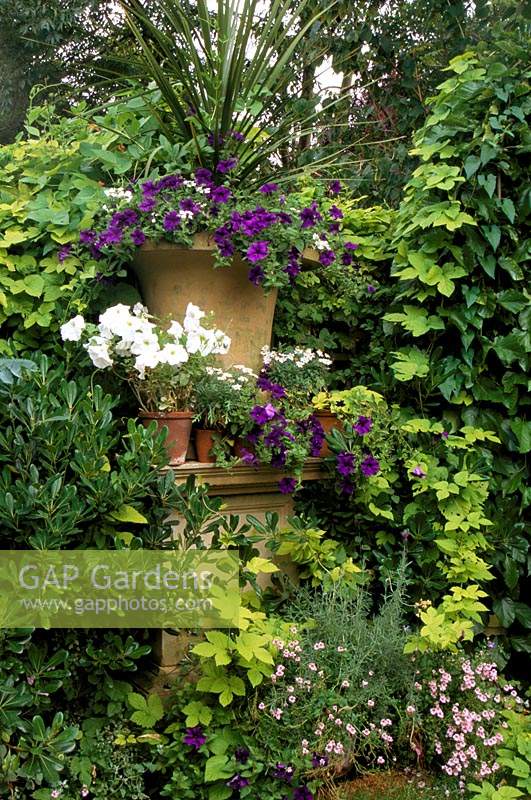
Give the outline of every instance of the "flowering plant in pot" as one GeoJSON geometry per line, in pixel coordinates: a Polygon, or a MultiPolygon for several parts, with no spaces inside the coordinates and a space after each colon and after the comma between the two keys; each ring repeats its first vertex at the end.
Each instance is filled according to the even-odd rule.
{"type": "Polygon", "coordinates": [[[140,406],[140,416],[145,422],[155,420],[158,427],[166,426],[169,431],[167,443],[171,462],[177,464],[185,460],[194,412],[195,385],[208,366],[213,364],[215,355],[227,353],[231,340],[220,330],[209,328],[203,324],[205,314],[196,306],[189,303],[182,324],[174,319],[166,329],[152,320],[146,309],[139,304],[132,308],[121,303],[107,309],[100,315],[98,324],[87,322],[79,314],[61,327],[61,335],[64,341],[82,342],[94,366],[100,369],[111,369],[130,386],[140,406]]]}
{"type": "Polygon", "coordinates": [[[341,230],[342,212],[336,204],[335,193],[341,188],[337,181],[327,186],[315,186],[301,192],[285,193],[277,183],[264,183],[257,191],[234,188],[227,178],[235,158],[217,164],[222,173],[200,168],[192,175],[171,174],[152,178],[131,188],[109,190],[105,206],[96,217],[92,228],[81,230],[78,251],[80,258],[105,259],[117,272],[131,263],[140,282],[144,299],[151,311],[159,316],[180,316],[189,300],[204,303],[213,310],[218,323],[232,336],[234,360],[258,369],[260,347],[270,342],[277,288],[293,283],[309,259],[321,269],[351,272],[357,243],[348,240],[341,230]],[[259,286],[267,290],[267,294],[255,290],[259,286]]]}
{"type": "Polygon", "coordinates": [[[199,461],[215,462],[218,458],[224,463],[226,452],[234,440],[234,434],[241,430],[248,420],[250,411],[257,401],[256,374],[249,368],[242,365],[236,365],[225,370],[215,367],[207,367],[205,373],[199,380],[195,388],[195,422],[200,424],[196,431],[196,449],[199,461]]]}
{"type": "MultiPolygon", "coordinates": [[[[332,361],[328,355],[322,351],[309,348],[296,347],[291,349],[283,348],[276,351],[266,347],[262,349],[263,364],[258,381],[259,388],[269,393],[273,399],[285,399],[290,408],[290,414],[298,413],[302,419],[308,418],[312,410],[311,399],[326,386],[328,379],[328,371],[332,361]]],[[[326,434],[330,428],[326,425],[328,414],[318,411],[313,414],[311,425],[316,429],[318,424],[326,434]]],[[[326,443],[323,439],[320,450],[316,455],[321,456],[329,454],[326,443]]]]}
{"type": "MultiPolygon", "coordinates": [[[[306,35],[333,4],[315,10],[309,9],[308,0],[300,0],[290,7],[284,0],[271,1],[264,22],[260,0],[219,0],[214,10],[203,0],[191,6],[187,0],[152,0],[148,9],[139,0],[120,0],[120,7],[138,47],[124,59],[117,58],[111,77],[114,104],[121,85],[129,95],[133,86],[153,110],[181,164],[188,161],[182,175],[152,175],[115,209],[121,216],[107,215],[81,237],[94,257],[117,258],[132,265],[140,281],[143,299],[153,314],[180,318],[188,299],[212,310],[219,324],[232,338],[231,360],[258,369],[260,347],[270,342],[277,288],[293,280],[302,267],[303,255],[311,250],[325,268],[353,257],[339,235],[341,212],[332,201],[339,182],[300,193],[287,193],[284,188],[296,186],[299,178],[339,163],[338,153],[320,151],[310,168],[301,157],[315,141],[320,128],[329,126],[329,115],[322,112],[317,94],[309,103],[285,102],[292,94],[293,72],[288,67],[306,35]],[[213,274],[213,265],[232,265],[213,274]],[[255,291],[253,284],[264,286],[268,294],[255,291]]],[[[327,111],[345,98],[327,99],[327,111]]],[[[322,57],[316,51],[314,68],[322,57]]]]}

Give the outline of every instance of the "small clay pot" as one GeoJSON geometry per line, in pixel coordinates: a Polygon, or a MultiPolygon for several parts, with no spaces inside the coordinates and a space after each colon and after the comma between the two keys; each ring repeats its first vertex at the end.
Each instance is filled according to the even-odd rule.
{"type": "Polygon", "coordinates": [[[212,448],[217,438],[218,434],[215,430],[205,429],[195,429],[195,441],[196,453],[198,461],[202,463],[214,463],[216,460],[215,456],[211,454],[212,448]]]}
{"type": "Polygon", "coordinates": [[[143,424],[148,427],[152,419],[156,421],[158,430],[162,430],[163,426],[168,429],[167,438],[165,444],[171,465],[179,465],[185,463],[192,427],[192,423],[194,415],[192,411],[158,412],[146,412],[142,411],[138,414],[143,424]]]}
{"type": "MultiPolygon", "coordinates": [[[[318,420],[326,435],[334,429],[343,430],[343,423],[337,416],[337,415],[329,411],[317,411],[313,414],[318,420]]],[[[325,439],[322,445],[319,453],[319,457],[324,457],[332,455],[330,449],[325,439]]]]}

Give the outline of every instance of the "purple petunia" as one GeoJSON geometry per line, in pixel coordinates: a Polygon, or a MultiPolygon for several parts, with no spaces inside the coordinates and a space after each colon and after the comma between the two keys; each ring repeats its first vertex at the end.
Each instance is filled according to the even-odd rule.
{"type": "Polygon", "coordinates": [[[58,252],[58,260],[61,264],[62,263],[71,255],[72,245],[73,244],[65,244],[58,252]]]}
{"type": "Polygon", "coordinates": [[[256,263],[250,268],[248,273],[248,277],[251,283],[256,286],[260,286],[263,282],[265,278],[265,273],[263,268],[260,264],[256,263]]]}
{"type": "Polygon", "coordinates": [[[330,265],[334,262],[336,258],[335,253],[331,250],[323,250],[320,254],[319,258],[319,262],[325,267],[330,265]]]}
{"type": "Polygon", "coordinates": [[[322,220],[322,216],[318,210],[317,204],[314,200],[309,207],[303,208],[299,214],[302,223],[301,228],[307,228],[314,227],[318,221],[322,220]]]}
{"type": "Polygon", "coordinates": [[[201,206],[197,203],[191,198],[184,198],[179,202],[179,206],[182,211],[191,212],[194,216],[198,215],[201,211],[201,206]]]}
{"type": "Polygon", "coordinates": [[[240,142],[244,141],[244,136],[242,133],[238,131],[232,130],[230,134],[232,138],[236,141],[240,142]]]}
{"type": "Polygon", "coordinates": [[[232,195],[231,190],[227,187],[223,186],[219,186],[212,189],[210,195],[212,202],[222,204],[227,203],[232,195]]]}
{"type": "Polygon", "coordinates": [[[163,228],[168,232],[174,231],[177,227],[178,228],[181,222],[181,218],[178,212],[174,210],[170,210],[169,212],[165,214],[163,221],[163,228]]]}
{"type": "Polygon", "coordinates": [[[240,448],[241,460],[246,464],[252,466],[259,466],[259,460],[255,454],[243,447],[240,448]]]}
{"type": "Polygon", "coordinates": [[[202,167],[196,170],[195,175],[195,181],[198,186],[212,186],[212,171],[206,168],[202,167]]]}
{"type": "Polygon", "coordinates": [[[366,477],[372,476],[376,474],[380,471],[380,465],[377,459],[369,453],[362,461],[361,464],[361,470],[362,474],[366,477]]]}
{"type": "Polygon", "coordinates": [[[290,494],[294,492],[297,486],[297,482],[295,478],[291,477],[284,477],[279,481],[278,485],[279,491],[283,494],[290,494]]]}
{"type": "Polygon", "coordinates": [[[175,175],[167,175],[160,179],[156,185],[157,189],[160,191],[170,190],[174,190],[182,186],[184,182],[182,176],[174,174],[175,175]]]}
{"type": "Polygon", "coordinates": [[[259,191],[267,195],[271,194],[279,190],[279,186],[278,184],[273,182],[263,184],[260,188],[259,191]]]}
{"type": "Polygon", "coordinates": [[[145,197],[138,205],[138,209],[143,212],[149,213],[155,209],[156,203],[155,199],[151,197],[145,197]]]}
{"type": "Polygon", "coordinates": [[[95,231],[90,229],[84,229],[80,231],[79,238],[80,243],[85,244],[92,244],[96,238],[97,235],[95,231]]]}
{"type": "Polygon", "coordinates": [[[294,775],[294,769],[292,766],[279,762],[277,762],[272,772],[272,776],[277,779],[283,781],[288,784],[292,782],[294,775]]]}
{"type": "Polygon", "coordinates": [[[231,157],[227,159],[219,162],[216,168],[219,173],[224,174],[228,173],[236,167],[238,160],[236,157],[231,157]]]}
{"type": "Polygon", "coordinates": [[[348,477],[354,472],[355,464],[355,457],[353,453],[347,451],[343,451],[338,454],[336,458],[336,469],[338,473],[344,477],[348,477]]]}
{"type": "Polygon", "coordinates": [[[121,211],[115,212],[112,217],[110,223],[110,227],[126,228],[136,224],[138,220],[138,214],[134,209],[128,208],[121,211]]]}
{"type": "Polygon", "coordinates": [[[263,391],[269,392],[274,399],[280,399],[286,396],[286,391],[284,387],[277,383],[275,383],[269,380],[266,375],[262,374],[258,378],[256,383],[257,387],[263,391]]]}
{"type": "Polygon", "coordinates": [[[201,726],[197,725],[198,726],[186,728],[185,734],[183,738],[183,743],[197,750],[206,742],[206,737],[201,726]]]}
{"type": "Polygon", "coordinates": [[[141,246],[146,240],[146,236],[141,229],[137,228],[138,229],[133,230],[131,234],[131,240],[133,244],[137,246],[141,246]]]}
{"type": "Polygon", "coordinates": [[[226,786],[234,791],[239,792],[243,788],[249,785],[249,780],[238,773],[237,772],[230,780],[226,782],[226,786]]]}
{"type": "Polygon", "coordinates": [[[373,423],[371,418],[361,415],[359,415],[357,422],[352,426],[358,435],[363,436],[369,433],[373,427],[373,423]]]}
{"type": "Polygon", "coordinates": [[[347,242],[343,244],[346,250],[354,251],[358,249],[359,245],[356,243],[351,242],[347,242]]]}
{"type": "Polygon", "coordinates": [[[416,477],[423,478],[425,478],[427,474],[422,468],[419,464],[411,470],[411,474],[416,477]]]}
{"type": "Polygon", "coordinates": [[[294,791],[293,800],[314,800],[314,796],[307,786],[303,785],[304,786],[297,787],[294,791]]]}
{"type": "Polygon", "coordinates": [[[108,227],[99,237],[98,246],[105,245],[119,244],[123,237],[123,233],[119,228],[113,227],[108,227]]]}
{"type": "Polygon", "coordinates": [[[338,180],[333,180],[329,185],[329,193],[333,195],[337,195],[341,192],[342,188],[341,182],[338,180]]]}
{"type": "Polygon", "coordinates": [[[227,238],[222,240],[218,243],[218,249],[221,256],[226,257],[230,257],[234,254],[235,250],[234,245],[231,240],[227,238]]]}
{"type": "Polygon", "coordinates": [[[372,285],[368,285],[367,288],[367,292],[370,294],[375,293],[377,288],[372,285]]]}
{"type": "Polygon", "coordinates": [[[248,260],[254,263],[262,260],[268,256],[269,250],[269,244],[266,240],[261,240],[252,243],[247,249],[246,254],[248,260]]]}
{"type": "Polygon", "coordinates": [[[342,219],[344,215],[342,211],[336,205],[332,205],[329,210],[329,213],[332,219],[337,220],[342,219]]]}
{"type": "Polygon", "coordinates": [[[241,746],[235,749],[234,756],[236,761],[242,764],[246,764],[250,756],[250,752],[248,748],[244,746],[241,746]]]}
{"type": "Polygon", "coordinates": [[[255,405],[251,411],[250,416],[257,425],[263,426],[273,419],[278,416],[277,410],[271,403],[267,403],[265,406],[255,405]]]}
{"type": "Polygon", "coordinates": [[[338,222],[334,222],[329,224],[329,228],[328,229],[330,233],[338,233],[340,229],[340,226],[338,222]]]}

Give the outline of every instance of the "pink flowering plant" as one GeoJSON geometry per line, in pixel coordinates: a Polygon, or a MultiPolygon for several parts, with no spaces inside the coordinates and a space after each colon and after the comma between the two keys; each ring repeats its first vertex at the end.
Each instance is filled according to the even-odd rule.
{"type": "MultiPolygon", "coordinates": [[[[248,266],[249,281],[266,289],[290,285],[303,268],[304,250],[312,250],[322,269],[333,269],[348,273],[352,272],[357,245],[341,233],[343,213],[336,203],[342,185],[336,180],[325,187],[313,186],[300,192],[287,192],[276,183],[264,183],[253,195],[231,185],[229,176],[238,163],[234,156],[218,163],[214,172],[202,166],[191,175],[169,174],[161,177],[155,176],[141,183],[105,189],[106,199],[91,228],[82,230],[75,249],[80,258],[109,262],[117,271],[129,262],[137,249],[148,240],[169,242],[185,247],[191,247],[196,233],[206,233],[211,237],[217,267],[227,267],[238,254],[248,266]]],[[[70,246],[67,254],[61,251],[60,259],[70,254],[70,246]]]]}
{"type": "Polygon", "coordinates": [[[433,665],[433,669],[419,671],[414,685],[417,697],[413,701],[413,722],[422,732],[424,755],[433,760],[446,775],[455,778],[460,789],[464,791],[468,783],[487,779],[496,783],[502,779],[499,754],[504,745],[508,727],[507,712],[523,711],[526,705],[513,681],[506,680],[501,673],[493,642],[488,642],[488,647],[469,656],[465,654],[442,654],[427,661],[433,665]]]}
{"type": "Polygon", "coordinates": [[[276,656],[268,691],[260,693],[256,711],[259,736],[271,748],[271,758],[313,775],[339,775],[354,769],[389,767],[394,763],[397,743],[408,720],[407,703],[413,679],[412,660],[402,653],[407,634],[403,622],[404,587],[400,582],[385,600],[378,614],[370,616],[367,589],[358,585],[349,593],[338,588],[322,594],[301,594],[294,605],[286,611],[294,619],[289,638],[274,638],[276,656]]]}

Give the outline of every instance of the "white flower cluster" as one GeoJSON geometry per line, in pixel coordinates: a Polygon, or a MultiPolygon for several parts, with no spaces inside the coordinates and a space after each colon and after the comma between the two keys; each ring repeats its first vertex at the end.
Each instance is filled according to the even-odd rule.
{"type": "Polygon", "coordinates": [[[127,189],[118,187],[110,187],[103,190],[105,195],[109,198],[115,200],[131,200],[133,196],[133,192],[127,189]]]}
{"type": "Polygon", "coordinates": [[[320,237],[318,233],[314,233],[312,238],[313,238],[314,247],[320,251],[330,249],[330,244],[327,240],[320,237]]]}
{"type": "Polygon", "coordinates": [[[207,367],[206,371],[209,375],[214,377],[218,380],[229,385],[231,389],[238,391],[251,381],[255,381],[258,376],[249,368],[243,365],[235,365],[231,368],[232,372],[226,371],[222,369],[214,367],[207,367]]]}
{"type": "MultiPolygon", "coordinates": [[[[154,368],[161,364],[176,366],[186,363],[190,356],[197,353],[205,357],[211,355],[224,354],[229,351],[231,339],[219,330],[212,330],[202,327],[201,322],[205,314],[196,306],[189,302],[182,325],[174,319],[167,332],[168,340],[161,346],[156,324],[150,321],[147,309],[139,303],[131,309],[128,305],[118,304],[109,308],[100,315],[96,333],[90,336],[85,346],[94,366],[104,369],[113,365],[113,356],[134,358],[134,366],[140,379],[144,379],[146,368],[154,368]]],[[[85,320],[79,314],[60,328],[63,341],[79,341],[86,326],[85,320]]]]}
{"type": "Polygon", "coordinates": [[[265,346],[261,350],[264,365],[267,366],[273,363],[277,363],[282,364],[291,362],[297,367],[302,368],[316,361],[325,366],[332,365],[332,360],[329,355],[321,350],[313,350],[309,348],[296,347],[290,351],[283,352],[271,350],[269,347],[265,346]]]}

